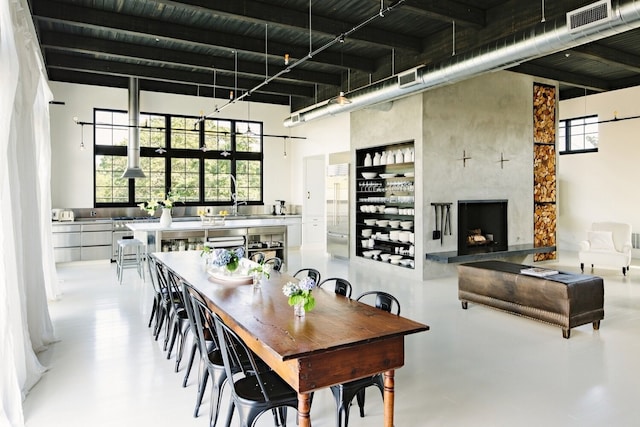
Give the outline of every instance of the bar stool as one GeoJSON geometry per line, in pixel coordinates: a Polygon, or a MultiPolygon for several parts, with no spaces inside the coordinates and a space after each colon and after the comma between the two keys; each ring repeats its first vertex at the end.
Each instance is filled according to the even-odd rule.
{"type": "Polygon", "coordinates": [[[142,241],[135,239],[122,239],[117,241],[118,246],[116,260],[117,277],[120,285],[122,284],[123,270],[127,268],[136,268],[140,277],[144,280],[144,266],[143,261],[146,254],[145,247],[142,241]]]}

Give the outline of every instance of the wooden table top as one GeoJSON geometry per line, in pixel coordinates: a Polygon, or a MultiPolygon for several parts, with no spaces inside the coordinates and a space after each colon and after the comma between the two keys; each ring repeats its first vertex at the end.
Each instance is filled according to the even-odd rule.
{"type": "Polygon", "coordinates": [[[301,319],[293,315],[293,307],[288,305],[287,298],[282,292],[282,287],[288,280],[296,280],[284,273],[272,272],[271,277],[257,290],[251,285],[235,285],[216,283],[206,271],[205,264],[198,251],[180,252],[160,252],[152,254],[177,275],[203,293],[217,309],[222,318],[230,319],[249,336],[258,341],[271,352],[273,356],[283,361],[302,358],[312,355],[406,335],[428,330],[428,326],[335,294],[332,289],[315,288],[313,292],[317,305],[301,319]]]}

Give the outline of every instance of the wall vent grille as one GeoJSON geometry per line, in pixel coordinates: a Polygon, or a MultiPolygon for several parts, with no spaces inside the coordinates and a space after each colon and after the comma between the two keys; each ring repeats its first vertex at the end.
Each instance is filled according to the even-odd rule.
{"type": "Polygon", "coordinates": [[[586,28],[600,24],[603,21],[611,19],[612,11],[610,0],[602,0],[567,13],[567,25],[570,32],[580,31],[586,28]]]}

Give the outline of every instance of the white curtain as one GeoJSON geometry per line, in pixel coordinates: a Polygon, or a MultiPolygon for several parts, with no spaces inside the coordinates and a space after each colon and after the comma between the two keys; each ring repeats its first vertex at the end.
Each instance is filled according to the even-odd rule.
{"type": "Polygon", "coordinates": [[[24,426],[22,400],[27,392],[38,380],[45,370],[34,354],[55,339],[47,305],[47,293],[50,298],[57,298],[57,278],[52,258],[50,213],[50,145],[48,104],[52,97],[43,73],[43,64],[26,0],[1,0],[0,5],[0,205],[2,209],[0,226],[0,426],[24,426]]]}

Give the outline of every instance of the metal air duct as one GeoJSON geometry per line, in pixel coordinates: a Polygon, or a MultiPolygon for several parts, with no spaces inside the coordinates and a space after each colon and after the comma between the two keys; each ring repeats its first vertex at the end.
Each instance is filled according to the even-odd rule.
{"type": "Polygon", "coordinates": [[[453,57],[439,64],[425,66],[396,75],[348,93],[351,104],[340,105],[323,102],[296,112],[286,119],[283,124],[288,128],[308,121],[335,114],[353,111],[378,103],[395,100],[408,95],[461,81],[480,74],[509,68],[530,60],[585,44],[640,27],[640,0],[618,1],[611,8],[611,0],[604,0],[568,13],[565,19],[542,22],[530,28],[465,54],[453,57]],[[576,22],[584,23],[576,26],[576,22]]]}
{"type": "Polygon", "coordinates": [[[139,116],[140,112],[139,101],[139,84],[138,79],[130,76],[129,81],[128,99],[129,127],[129,137],[127,151],[128,165],[121,178],[133,179],[146,177],[140,166],[140,151],[139,128],[139,116]]]}

